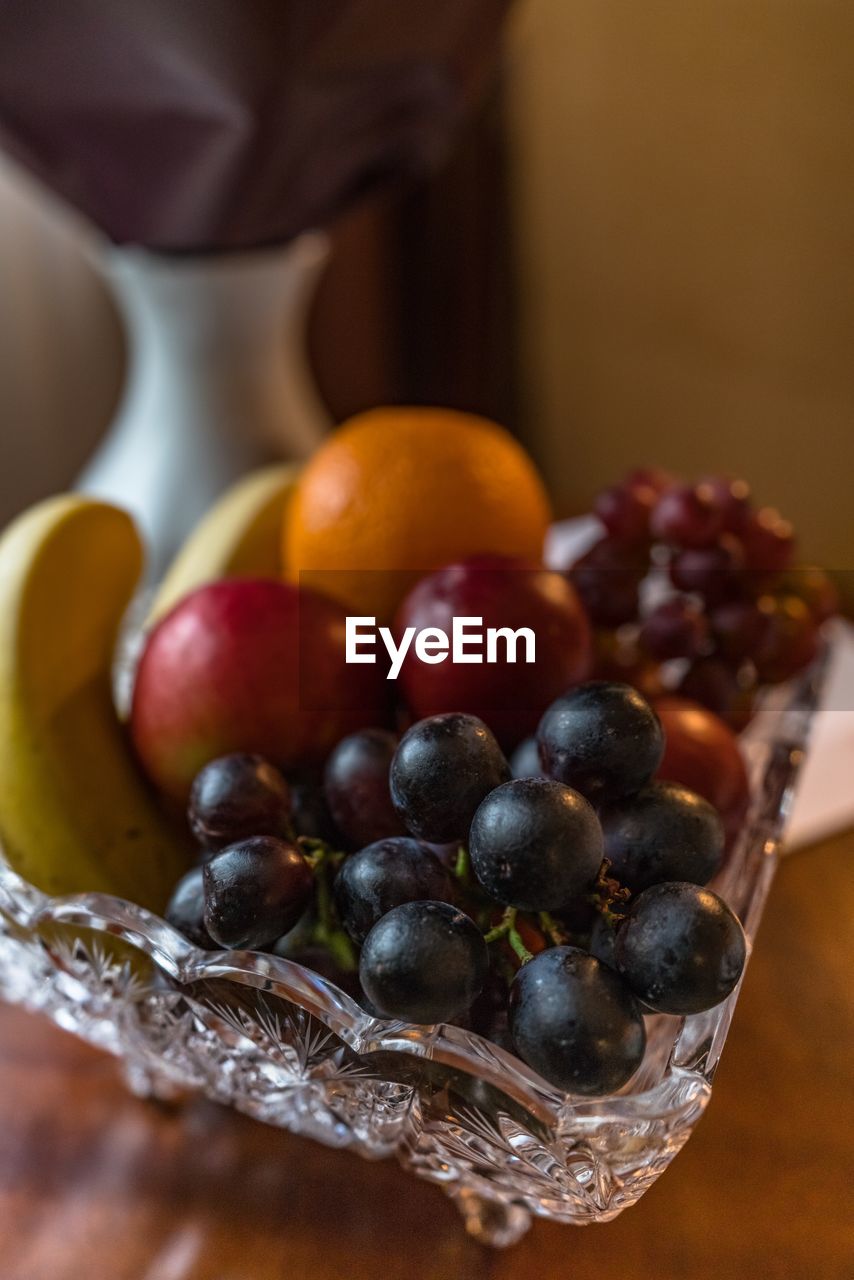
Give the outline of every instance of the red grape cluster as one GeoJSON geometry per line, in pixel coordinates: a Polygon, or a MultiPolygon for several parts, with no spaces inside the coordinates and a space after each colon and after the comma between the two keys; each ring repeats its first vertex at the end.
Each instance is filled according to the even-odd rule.
{"type": "Polygon", "coordinates": [[[746,481],[716,475],[689,485],[658,469],[632,470],[621,483],[599,493],[593,509],[604,527],[603,536],[566,571],[580,595],[597,633],[597,675],[627,678],[652,695],[665,689],[701,703],[738,729],[749,720],[756,692],[764,684],[782,682],[809,665],[817,651],[821,624],[837,610],[837,597],[832,582],[820,568],[794,568],[795,540],[792,525],[773,508],[754,506],[746,481]]]}
{"type": "Polygon", "coordinates": [[[197,946],[270,950],[321,969],[377,1016],[417,1023],[456,1022],[512,1050],[554,1086],[592,1097],[619,1089],[635,1074],[645,1051],[645,1013],[691,1014],[719,1004],[737,983],[746,958],[742,926],[721,898],[705,887],[724,859],[725,831],[718,811],[682,784],[654,781],[666,748],[661,719],[641,695],[627,684],[596,682],[565,692],[548,706],[537,729],[535,758],[526,776],[514,777],[497,739],[481,719],[459,711],[430,716],[412,725],[399,740],[384,730],[365,729],[342,740],[328,759],[320,785],[291,784],[269,763],[257,756],[233,755],[208,763],[194,782],[188,817],[201,849],[201,864],[179,882],[166,917],[197,946]]]}

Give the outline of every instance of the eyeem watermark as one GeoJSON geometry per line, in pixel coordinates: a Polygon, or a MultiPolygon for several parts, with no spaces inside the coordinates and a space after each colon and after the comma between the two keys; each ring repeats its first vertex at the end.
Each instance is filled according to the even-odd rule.
{"type": "Polygon", "coordinates": [[[482,617],[464,616],[453,618],[451,635],[437,627],[422,628],[406,627],[398,642],[390,629],[384,626],[377,628],[375,616],[348,616],[346,620],[346,663],[351,664],[377,664],[379,641],[384,646],[389,660],[388,679],[396,679],[411,648],[420,661],[433,665],[449,660],[455,664],[496,664],[500,662],[516,664],[521,645],[524,663],[531,664],[536,661],[536,636],[532,629],[525,627],[514,630],[508,627],[484,629],[482,617]]]}

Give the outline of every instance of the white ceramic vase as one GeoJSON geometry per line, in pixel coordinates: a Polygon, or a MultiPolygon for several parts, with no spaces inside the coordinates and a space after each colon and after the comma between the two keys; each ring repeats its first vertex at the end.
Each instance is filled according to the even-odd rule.
{"type": "Polygon", "coordinates": [[[78,481],[78,488],[124,506],[135,516],[149,543],[149,576],[158,576],[187,532],[224,488],[241,473],[274,457],[299,458],[309,453],[331,423],[308,366],[305,339],[306,319],[316,285],[329,253],[328,238],[312,232],[283,247],[230,255],[182,257],[162,255],[137,248],[110,249],[106,257],[107,276],[114,289],[127,331],[128,368],[125,392],[112,426],[78,481]]]}

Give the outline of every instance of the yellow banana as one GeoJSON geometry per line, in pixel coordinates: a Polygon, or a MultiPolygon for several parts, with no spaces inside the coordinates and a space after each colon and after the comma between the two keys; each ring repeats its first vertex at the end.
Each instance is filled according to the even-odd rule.
{"type": "Polygon", "coordinates": [[[154,910],[162,909],[172,886],[189,863],[189,851],[159,809],[135,763],[112,703],[111,668],[118,627],[141,574],[143,551],[131,517],[114,507],[82,496],[70,495],[45,500],[16,519],[0,539],[0,842],[10,866],[49,894],[96,890],[119,894],[154,910]]]}
{"type": "Polygon", "coordinates": [[[148,623],[155,622],[191,591],[207,582],[227,577],[281,577],[281,533],[285,509],[297,481],[299,469],[294,463],[272,465],[253,472],[233,485],[206,514],[186,540],[159,587],[149,614],[148,623]]]}

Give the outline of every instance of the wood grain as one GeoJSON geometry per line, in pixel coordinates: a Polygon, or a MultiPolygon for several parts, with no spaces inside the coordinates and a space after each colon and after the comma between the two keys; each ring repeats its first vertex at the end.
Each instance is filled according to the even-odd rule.
{"type": "Polygon", "coordinates": [[[493,1255],[468,1240],[442,1193],[403,1175],[391,1161],[373,1165],[269,1129],[201,1102],[170,1112],[125,1094],[111,1061],[38,1019],[0,1008],[0,1275],[3,1280],[320,1280],[330,1277],[393,1280],[558,1280],[683,1280],[847,1280],[854,1272],[854,1233],[844,1213],[854,1173],[850,1071],[854,1032],[851,993],[854,834],[794,856],[780,870],[718,1077],[710,1112],[685,1150],[640,1204],[607,1226],[581,1230],[538,1223],[520,1247],[493,1255]]]}

